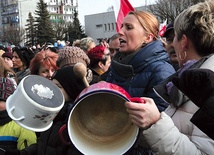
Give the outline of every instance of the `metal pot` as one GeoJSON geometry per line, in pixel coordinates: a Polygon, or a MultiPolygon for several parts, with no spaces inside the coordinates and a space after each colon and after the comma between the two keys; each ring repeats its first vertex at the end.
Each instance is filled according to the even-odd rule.
{"type": "Polygon", "coordinates": [[[105,82],[99,82],[88,87],[83,90],[77,98],[74,106],[70,113],[67,125],[69,136],[71,140],[78,150],[84,154],[90,155],[96,155],[123,154],[130,149],[135,142],[137,138],[139,132],[139,128],[131,122],[128,113],[126,112],[125,101],[129,101],[144,102],[139,98],[131,98],[129,94],[122,88],[114,84],[109,83],[105,82]]]}

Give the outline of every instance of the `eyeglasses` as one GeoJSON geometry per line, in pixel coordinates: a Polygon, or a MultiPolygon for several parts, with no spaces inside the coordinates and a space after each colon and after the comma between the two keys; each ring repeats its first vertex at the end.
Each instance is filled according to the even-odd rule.
{"type": "Polygon", "coordinates": [[[119,48],[109,48],[110,53],[118,52],[119,50],[119,48]]]}

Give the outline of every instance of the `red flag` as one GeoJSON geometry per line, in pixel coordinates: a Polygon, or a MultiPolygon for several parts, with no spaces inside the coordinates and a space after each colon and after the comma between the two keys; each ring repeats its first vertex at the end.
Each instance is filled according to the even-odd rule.
{"type": "Polygon", "coordinates": [[[167,20],[167,19],[163,22],[165,23],[160,24],[159,32],[159,36],[163,37],[164,34],[166,30],[167,20]]]}
{"type": "Polygon", "coordinates": [[[128,13],[128,12],[133,11],[134,11],[134,9],[131,4],[130,4],[128,0],[115,0],[114,10],[117,26],[116,28],[117,32],[120,30],[122,23],[122,22],[124,18],[128,13]]]}

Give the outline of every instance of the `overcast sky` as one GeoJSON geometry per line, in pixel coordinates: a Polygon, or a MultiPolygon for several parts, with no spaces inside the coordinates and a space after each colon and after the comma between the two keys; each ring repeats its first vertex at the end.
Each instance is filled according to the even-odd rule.
{"type": "MultiPolygon", "coordinates": [[[[100,13],[107,12],[107,9],[112,6],[113,6],[114,0],[78,0],[78,7],[79,19],[82,26],[84,25],[84,16],[87,15],[95,14],[100,13]]],[[[147,5],[154,3],[155,3],[155,0],[129,0],[129,1],[133,7],[137,7],[147,5]]]]}

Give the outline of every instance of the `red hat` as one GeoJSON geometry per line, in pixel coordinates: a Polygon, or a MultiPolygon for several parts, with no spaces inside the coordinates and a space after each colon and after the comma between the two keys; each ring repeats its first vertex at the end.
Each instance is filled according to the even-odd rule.
{"type": "Polygon", "coordinates": [[[9,96],[12,95],[15,90],[14,84],[9,78],[1,77],[0,78],[0,100],[2,100],[6,101],[9,96]]]}
{"type": "Polygon", "coordinates": [[[6,52],[3,54],[2,55],[3,58],[6,57],[11,59],[12,60],[13,55],[12,57],[12,52],[6,52]]]}
{"type": "Polygon", "coordinates": [[[107,48],[101,45],[97,45],[99,46],[96,46],[89,51],[88,52],[88,57],[91,59],[101,60],[105,58],[105,54],[109,54],[108,53],[105,53],[105,49],[107,48]]]}

